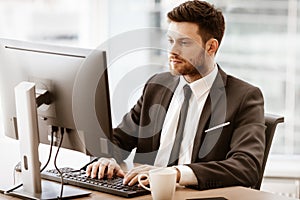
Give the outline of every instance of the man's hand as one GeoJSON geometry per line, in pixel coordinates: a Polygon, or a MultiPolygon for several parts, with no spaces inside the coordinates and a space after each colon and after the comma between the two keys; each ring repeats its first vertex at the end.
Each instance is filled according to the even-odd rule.
{"type": "MultiPolygon", "coordinates": [[[[139,166],[134,168],[129,171],[128,172],[125,176],[123,182],[124,185],[127,185],[131,186],[138,182],[138,175],[143,174],[149,174],[149,172],[150,170],[159,168],[161,167],[157,167],[149,165],[141,165],[139,166]]],[[[147,179],[145,180],[144,180],[141,182],[145,185],[147,185],[149,184],[149,180],[147,179]]]]}
{"type": "Polygon", "coordinates": [[[119,176],[120,177],[124,177],[125,174],[119,165],[114,158],[100,158],[98,161],[91,164],[87,166],[86,172],[89,177],[101,179],[102,179],[106,174],[107,178],[111,178],[115,175],[119,176]]]}

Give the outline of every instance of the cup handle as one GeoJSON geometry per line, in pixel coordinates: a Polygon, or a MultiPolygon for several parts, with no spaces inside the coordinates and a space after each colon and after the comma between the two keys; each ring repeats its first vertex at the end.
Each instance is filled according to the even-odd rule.
{"type": "Polygon", "coordinates": [[[151,188],[148,187],[143,184],[141,179],[144,177],[147,177],[145,178],[149,179],[149,176],[146,174],[140,174],[138,177],[138,181],[141,186],[145,189],[149,191],[151,191],[151,188]]]}

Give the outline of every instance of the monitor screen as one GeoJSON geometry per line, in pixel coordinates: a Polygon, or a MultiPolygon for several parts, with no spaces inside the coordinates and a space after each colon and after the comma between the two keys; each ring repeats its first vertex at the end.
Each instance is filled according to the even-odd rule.
{"type": "Polygon", "coordinates": [[[0,39],[0,106],[2,110],[0,119],[3,119],[4,132],[6,136],[13,138],[18,139],[18,134],[16,114],[14,87],[23,81],[34,82],[36,85],[36,92],[47,90],[50,94],[49,105],[44,104],[38,107],[38,117],[39,137],[40,143],[49,144],[50,132],[48,127],[55,126],[64,128],[65,132],[62,147],[83,152],[92,156],[108,156],[110,150],[109,141],[111,134],[111,120],[109,90],[107,73],[106,56],[105,52],[97,49],[92,50],[79,48],[58,46],[34,43],[14,40],[0,39]]]}

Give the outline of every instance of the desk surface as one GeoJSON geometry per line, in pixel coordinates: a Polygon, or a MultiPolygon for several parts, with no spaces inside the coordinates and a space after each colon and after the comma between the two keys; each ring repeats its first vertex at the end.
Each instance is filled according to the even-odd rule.
{"type": "MultiPolygon", "coordinates": [[[[215,197],[219,196],[220,197],[224,197],[228,199],[229,200],[255,200],[291,200],[292,198],[285,197],[269,193],[251,189],[242,187],[233,187],[217,189],[203,191],[199,191],[191,189],[179,187],[177,187],[174,200],[182,200],[190,198],[194,198],[215,197]]],[[[86,199],[100,199],[104,200],[113,199],[125,199],[123,198],[117,198],[114,196],[98,192],[94,192],[88,197],[83,198],[86,199]]],[[[145,195],[145,196],[134,198],[132,199],[152,200],[151,195],[145,195]]]]}
{"type": "MultiPolygon", "coordinates": [[[[174,200],[182,200],[190,198],[219,197],[224,197],[230,200],[259,200],[291,200],[294,198],[290,198],[273,194],[266,192],[256,190],[243,187],[232,187],[200,191],[195,190],[181,187],[177,187],[174,200]]],[[[121,200],[128,199],[104,193],[98,192],[93,191],[90,195],[81,199],[87,200],[92,199],[110,200],[112,199],[117,200],[121,200]]],[[[131,200],[141,199],[142,200],[152,200],[151,195],[147,195],[134,198],[129,198],[131,200]]],[[[0,193],[0,199],[17,199],[17,198],[10,196],[5,195],[0,193]]]]}
{"type": "MultiPolygon", "coordinates": [[[[178,186],[176,189],[175,197],[174,200],[181,200],[189,198],[212,197],[220,196],[226,198],[230,200],[254,200],[293,200],[290,198],[260,191],[242,187],[233,187],[217,189],[211,190],[199,191],[178,186]]],[[[17,148],[13,148],[15,145],[11,143],[4,143],[0,141],[1,147],[4,147],[4,149],[11,149],[8,151],[0,151],[0,158],[7,161],[5,163],[1,163],[0,168],[1,173],[0,176],[0,186],[5,186],[12,185],[13,166],[19,161],[18,150],[17,148]]],[[[127,199],[120,197],[104,193],[92,191],[92,194],[81,199],[101,199],[105,200],[112,199],[127,199]]],[[[139,197],[130,199],[134,200],[138,199],[147,200],[152,200],[151,195],[146,195],[139,197]]],[[[17,198],[5,195],[0,193],[0,199],[17,199],[17,198]]],[[[83,164],[87,161],[82,161],[83,164]]],[[[68,158],[67,156],[63,158],[68,158]]]]}

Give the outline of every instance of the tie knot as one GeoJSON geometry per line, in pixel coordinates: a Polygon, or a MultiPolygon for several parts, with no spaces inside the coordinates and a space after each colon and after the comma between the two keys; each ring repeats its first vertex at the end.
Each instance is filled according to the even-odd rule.
{"type": "Polygon", "coordinates": [[[183,85],[185,86],[183,87],[185,99],[189,99],[191,95],[192,91],[189,85],[185,84],[187,85],[183,85]]]}

